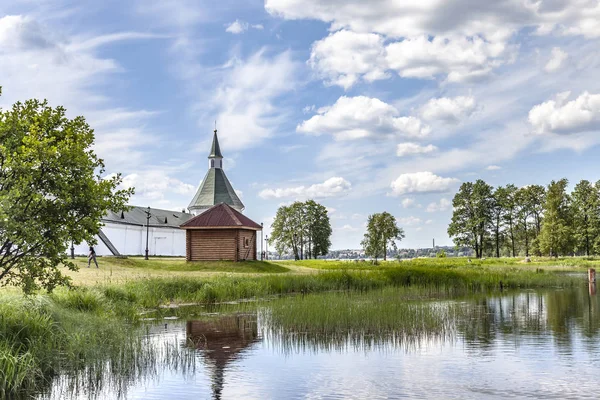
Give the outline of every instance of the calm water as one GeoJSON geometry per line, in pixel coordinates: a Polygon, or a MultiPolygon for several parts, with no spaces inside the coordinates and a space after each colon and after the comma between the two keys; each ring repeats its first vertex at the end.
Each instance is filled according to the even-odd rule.
{"type": "MultiPolygon", "coordinates": [[[[393,314],[383,315],[364,330],[353,328],[340,331],[335,309],[330,310],[331,318],[319,319],[321,325],[312,329],[300,328],[289,319],[297,311],[299,319],[309,318],[292,304],[307,300],[300,298],[279,300],[261,305],[230,307],[215,316],[196,309],[197,317],[153,321],[148,328],[148,345],[156,350],[150,365],[117,384],[108,376],[97,378],[95,392],[84,386],[75,389],[58,380],[47,398],[202,399],[250,399],[445,398],[468,399],[495,398],[600,398],[600,299],[583,288],[577,290],[526,292],[432,301],[412,301],[412,312],[420,312],[419,308],[433,310],[444,319],[439,332],[418,323],[406,330],[393,314]]],[[[371,293],[368,297],[355,296],[347,300],[373,308],[368,312],[376,315],[379,311],[371,293]]],[[[315,295],[313,300],[327,304],[333,298],[329,295],[315,295]]]]}

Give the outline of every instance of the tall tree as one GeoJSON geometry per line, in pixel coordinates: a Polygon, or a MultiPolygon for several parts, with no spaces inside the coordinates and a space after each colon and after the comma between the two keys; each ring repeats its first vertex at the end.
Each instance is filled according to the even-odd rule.
{"type": "Polygon", "coordinates": [[[600,201],[598,191],[596,187],[586,180],[581,180],[575,187],[572,196],[572,210],[575,245],[576,251],[583,251],[588,257],[593,250],[594,244],[598,236],[600,219],[600,201]]]}
{"type": "Polygon", "coordinates": [[[506,194],[504,198],[503,206],[504,212],[504,219],[506,226],[507,231],[510,241],[510,249],[512,257],[516,256],[515,234],[515,230],[517,218],[517,212],[516,197],[517,188],[514,184],[509,184],[505,186],[506,194]]]}
{"type": "Polygon", "coordinates": [[[453,213],[452,220],[448,228],[448,232],[449,236],[454,238],[454,241],[457,246],[467,246],[472,247],[475,251],[477,258],[481,258],[488,228],[491,223],[493,212],[492,213],[493,206],[492,187],[482,180],[478,180],[474,183],[468,182],[462,184],[458,192],[453,199],[453,213]]]}
{"type": "Polygon", "coordinates": [[[312,200],[305,202],[295,202],[288,206],[281,206],[278,210],[274,221],[272,225],[272,231],[269,242],[275,245],[279,253],[284,254],[290,250],[296,260],[303,259],[309,257],[315,258],[320,255],[324,255],[328,252],[331,245],[330,239],[332,231],[327,210],[324,206],[312,200]]]}
{"type": "Polygon", "coordinates": [[[552,181],[548,186],[546,198],[544,220],[541,229],[539,240],[541,252],[553,256],[569,254],[573,250],[572,229],[572,223],[570,203],[570,198],[566,191],[568,183],[568,179],[562,179],[558,181],[552,181]]]}
{"type": "Polygon", "coordinates": [[[503,236],[503,232],[502,232],[505,220],[504,216],[505,212],[504,206],[507,202],[507,198],[509,194],[507,188],[499,187],[493,192],[491,208],[491,228],[494,239],[495,257],[500,258],[500,253],[501,237],[503,236]]]}
{"type": "Polygon", "coordinates": [[[57,285],[67,283],[69,279],[60,274],[59,266],[64,265],[73,271],[77,267],[66,258],[68,243],[93,242],[100,229],[102,216],[109,210],[118,211],[123,209],[133,190],[116,190],[121,181],[120,175],[103,178],[104,164],[91,149],[94,141],[93,131],[81,116],[68,120],[64,107],[50,108],[46,101],[29,100],[24,103],[16,103],[10,110],[0,113],[0,284],[15,284],[29,292],[40,287],[51,290],[57,285]]]}
{"type": "Polygon", "coordinates": [[[396,220],[394,216],[387,212],[375,214],[368,216],[367,230],[361,243],[366,255],[376,259],[382,256],[386,261],[387,257],[387,250],[388,246],[396,250],[397,248],[396,242],[402,240],[405,236],[403,229],[397,226],[396,220]]]}
{"type": "Polygon", "coordinates": [[[533,212],[532,210],[531,197],[527,186],[517,189],[515,195],[516,215],[517,227],[518,229],[524,239],[525,256],[529,257],[530,239],[529,225],[528,222],[533,212]]]}
{"type": "Polygon", "coordinates": [[[308,200],[305,204],[306,220],[308,239],[308,257],[316,259],[318,256],[327,254],[331,246],[331,241],[330,239],[332,232],[330,221],[326,207],[312,200],[308,200]]]}

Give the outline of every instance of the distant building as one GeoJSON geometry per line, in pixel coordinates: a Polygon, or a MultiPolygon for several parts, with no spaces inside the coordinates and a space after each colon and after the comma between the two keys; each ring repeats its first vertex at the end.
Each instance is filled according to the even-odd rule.
{"type": "MultiPolygon", "coordinates": [[[[241,213],[244,209],[244,205],[235,192],[223,169],[223,158],[215,129],[209,157],[209,168],[188,208],[188,213],[184,210],[179,212],[168,210],[137,206],[133,206],[128,210],[115,213],[110,212],[100,220],[103,225],[97,239],[95,250],[98,255],[144,255],[147,241],[150,256],[186,256],[186,230],[180,229],[181,225],[206,210],[221,203],[227,204],[235,210],[241,213]]],[[[74,247],[74,254],[87,254],[90,246],[84,243],[74,247]]]]}

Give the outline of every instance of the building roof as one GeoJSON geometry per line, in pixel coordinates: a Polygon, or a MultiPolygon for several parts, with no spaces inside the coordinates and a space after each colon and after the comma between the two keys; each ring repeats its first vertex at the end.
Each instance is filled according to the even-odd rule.
{"type": "Polygon", "coordinates": [[[181,228],[185,229],[204,228],[244,228],[256,230],[262,230],[262,226],[253,221],[227,204],[221,203],[210,208],[197,216],[190,219],[181,225],[181,228]]]}
{"type": "Polygon", "coordinates": [[[211,149],[211,151],[208,157],[209,158],[216,158],[218,157],[223,158],[220,148],[217,135],[217,131],[215,128],[211,149]]]}
{"type": "MultiPolygon", "coordinates": [[[[188,213],[175,211],[152,208],[150,208],[150,215],[149,226],[158,227],[162,227],[179,228],[180,225],[193,217],[193,215],[188,213]]],[[[133,225],[141,226],[145,226],[147,222],[147,207],[129,206],[129,211],[115,212],[110,211],[102,218],[102,222],[108,222],[133,225]]]]}
{"type": "Polygon", "coordinates": [[[220,168],[210,168],[202,182],[188,207],[190,210],[200,208],[207,208],[220,203],[225,203],[237,209],[244,210],[244,205],[235,192],[231,184],[227,178],[224,171],[220,168]]]}

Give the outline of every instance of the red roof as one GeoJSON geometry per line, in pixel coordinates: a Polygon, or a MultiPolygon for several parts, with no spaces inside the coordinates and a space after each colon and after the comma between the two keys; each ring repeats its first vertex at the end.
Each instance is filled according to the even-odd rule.
{"type": "Polygon", "coordinates": [[[182,229],[195,228],[216,228],[220,227],[237,228],[247,228],[257,230],[262,230],[262,226],[253,221],[228,205],[223,202],[208,209],[199,215],[189,220],[180,226],[182,229]]]}

